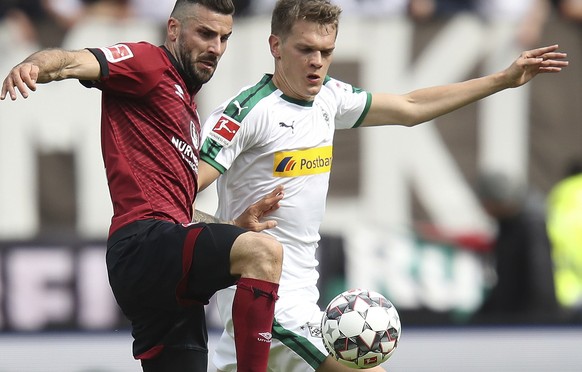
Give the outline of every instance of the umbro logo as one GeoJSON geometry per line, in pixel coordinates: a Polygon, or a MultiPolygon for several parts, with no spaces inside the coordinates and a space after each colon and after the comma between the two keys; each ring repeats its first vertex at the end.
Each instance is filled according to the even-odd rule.
{"type": "Polygon", "coordinates": [[[260,332],[258,333],[260,337],[256,340],[263,342],[267,342],[270,343],[272,339],[272,334],[269,332],[260,332]]]}
{"type": "Polygon", "coordinates": [[[176,91],[174,92],[184,100],[185,99],[184,94],[184,92],[181,86],[177,84],[175,85],[176,91]]]}

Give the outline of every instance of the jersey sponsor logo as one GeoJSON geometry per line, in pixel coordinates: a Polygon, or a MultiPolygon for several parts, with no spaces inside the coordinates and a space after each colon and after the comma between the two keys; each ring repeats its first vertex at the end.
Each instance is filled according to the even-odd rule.
{"type": "Polygon", "coordinates": [[[134,56],[131,50],[128,45],[122,44],[119,44],[104,48],[100,48],[104,53],[106,58],[110,63],[114,63],[122,61],[128,59],[132,58],[134,56]]]}
{"type": "Polygon", "coordinates": [[[173,136],[171,141],[174,146],[181,154],[183,159],[191,168],[197,175],[198,173],[198,168],[199,162],[197,148],[196,150],[190,145],[186,142],[180,139],[173,136]]]}
{"type": "Polygon", "coordinates": [[[222,115],[217,122],[210,133],[209,132],[209,137],[213,139],[221,145],[224,146],[228,146],[240,128],[240,124],[233,119],[225,115],[222,115]]]}
{"type": "Polygon", "coordinates": [[[333,146],[327,146],[310,149],[275,153],[274,158],[273,177],[292,177],[328,173],[331,171],[333,146]]]}

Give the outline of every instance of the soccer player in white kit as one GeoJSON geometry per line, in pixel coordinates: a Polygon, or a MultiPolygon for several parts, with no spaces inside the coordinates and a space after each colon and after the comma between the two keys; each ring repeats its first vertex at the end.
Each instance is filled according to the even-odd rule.
{"type": "MultiPolygon", "coordinates": [[[[203,126],[199,184],[201,191],[218,178],[218,219],[231,220],[278,185],[284,185],[285,195],[269,216],[278,226],[264,232],[274,235],[284,246],[283,268],[272,334],[261,337],[272,337],[269,371],[297,372],[314,371],[351,371],[327,355],[319,329],[322,313],[318,305],[316,249],[320,238],[318,231],[323,218],[332,160],[332,146],[334,130],[368,126],[394,124],[412,126],[432,119],[501,90],[522,85],[539,73],[558,72],[567,65],[564,53],[556,52],[556,45],[523,52],[511,66],[501,72],[459,83],[417,90],[403,95],[370,93],[327,76],[335,45],[341,9],[327,0],[279,0],[273,12],[270,49],[275,61],[274,75],[267,74],[255,85],[246,87],[215,110],[203,126]]],[[[236,364],[231,311],[234,289],[224,289],[217,294],[217,302],[225,329],[218,343],[213,362],[220,371],[236,371],[236,364]]],[[[381,366],[371,370],[382,371],[381,366]]]]}

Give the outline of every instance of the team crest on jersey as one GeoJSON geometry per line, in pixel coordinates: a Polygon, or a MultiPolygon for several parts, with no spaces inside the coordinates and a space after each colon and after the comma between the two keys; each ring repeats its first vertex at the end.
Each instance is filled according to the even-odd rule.
{"type": "Polygon", "coordinates": [[[275,153],[274,158],[273,177],[293,177],[326,173],[331,172],[332,158],[332,146],[327,146],[316,148],[303,150],[279,152],[275,153]]]}
{"type": "Polygon", "coordinates": [[[100,48],[104,53],[106,58],[110,63],[114,63],[129,59],[134,56],[131,50],[128,45],[122,44],[117,44],[112,46],[104,48],[100,48]]]}
{"type": "Polygon", "coordinates": [[[217,122],[208,136],[213,139],[221,145],[224,146],[228,146],[240,128],[240,124],[233,119],[225,115],[222,115],[217,122]]]}
{"type": "Polygon", "coordinates": [[[190,127],[191,137],[194,148],[199,149],[200,147],[199,133],[196,129],[196,125],[195,125],[194,121],[191,120],[190,123],[190,127]]]}

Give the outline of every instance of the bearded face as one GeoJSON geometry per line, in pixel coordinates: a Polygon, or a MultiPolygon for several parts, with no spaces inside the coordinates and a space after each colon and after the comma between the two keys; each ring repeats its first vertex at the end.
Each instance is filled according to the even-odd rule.
{"type": "Polygon", "coordinates": [[[178,55],[178,59],[181,63],[187,77],[197,85],[201,85],[209,81],[215,72],[220,57],[216,54],[205,52],[197,53],[191,48],[183,37],[180,40],[177,51],[178,55]]]}
{"type": "Polygon", "coordinates": [[[180,19],[173,19],[178,32],[170,47],[173,51],[176,58],[181,65],[188,79],[197,87],[209,81],[215,72],[218,62],[226,49],[228,40],[232,32],[233,19],[231,15],[220,14],[200,5],[196,4],[189,8],[191,14],[180,19]]]}

